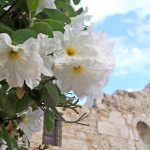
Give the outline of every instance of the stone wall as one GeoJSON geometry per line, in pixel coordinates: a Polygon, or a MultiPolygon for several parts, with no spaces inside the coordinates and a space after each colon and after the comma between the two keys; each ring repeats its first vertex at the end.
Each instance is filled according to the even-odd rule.
{"type": "MultiPolygon", "coordinates": [[[[150,149],[149,145],[143,143],[142,138],[138,135],[137,124],[140,121],[146,123],[150,128],[150,88],[145,88],[144,90],[135,92],[120,91],[120,90],[116,91],[113,95],[106,95],[105,93],[101,103],[97,101],[97,108],[90,108],[82,107],[81,114],[85,112],[90,116],[84,120],[84,123],[89,124],[89,126],[85,126],[77,124],[71,124],[63,123],[62,132],[62,147],[54,147],[50,146],[49,149],[54,150],[148,150],[150,149]]],[[[37,147],[41,143],[42,139],[42,131],[33,136],[31,147],[37,147]]],[[[71,111],[68,110],[64,112],[64,117],[68,120],[70,120],[80,117],[71,111]]],[[[145,134],[143,138],[150,138],[150,134],[145,134]]]]}

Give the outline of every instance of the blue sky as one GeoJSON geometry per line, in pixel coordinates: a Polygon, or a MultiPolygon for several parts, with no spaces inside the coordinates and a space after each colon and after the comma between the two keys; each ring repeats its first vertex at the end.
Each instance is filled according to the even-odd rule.
{"type": "Polygon", "coordinates": [[[132,0],[132,4],[130,0],[104,0],[106,1],[100,0],[82,0],[81,6],[89,6],[89,14],[93,14],[93,21],[95,24],[95,31],[105,31],[108,35],[111,40],[115,43],[114,50],[114,54],[116,62],[116,67],[110,77],[109,81],[107,85],[104,89],[104,92],[109,93],[113,93],[117,89],[127,90],[130,91],[139,90],[143,89],[146,84],[150,82],[150,10],[149,8],[150,4],[150,0],[132,0]]]}

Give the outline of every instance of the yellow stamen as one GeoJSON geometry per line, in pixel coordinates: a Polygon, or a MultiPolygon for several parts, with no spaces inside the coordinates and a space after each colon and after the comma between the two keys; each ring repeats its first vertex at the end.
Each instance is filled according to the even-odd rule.
{"type": "Polygon", "coordinates": [[[14,51],[12,51],[12,50],[8,52],[8,58],[11,60],[16,60],[20,59],[20,52],[16,51],[18,52],[14,51]]]}
{"type": "Polygon", "coordinates": [[[71,47],[70,47],[66,49],[66,51],[69,56],[75,56],[76,54],[76,49],[71,47]]]}
{"type": "Polygon", "coordinates": [[[80,74],[84,72],[84,67],[80,65],[76,66],[74,66],[73,69],[73,73],[78,74],[80,74]]]}

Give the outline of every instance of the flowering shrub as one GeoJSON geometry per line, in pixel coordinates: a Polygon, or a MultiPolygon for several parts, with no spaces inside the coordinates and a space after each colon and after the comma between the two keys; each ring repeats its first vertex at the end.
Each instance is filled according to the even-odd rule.
{"type": "MultiPolygon", "coordinates": [[[[40,119],[44,114],[44,125],[49,132],[53,127],[55,119],[56,118],[62,121],[67,122],[59,113],[57,109],[58,107],[69,108],[77,112],[76,108],[78,107],[76,98],[69,96],[68,92],[72,91],[80,98],[87,97],[87,101],[100,97],[102,87],[106,84],[108,76],[114,67],[114,63],[112,55],[112,44],[108,39],[105,33],[94,33],[92,25],[86,27],[85,22],[90,21],[91,16],[86,14],[88,9],[83,10],[82,8],[75,10],[74,6],[79,4],[80,0],[26,0],[1,0],[0,3],[0,141],[1,149],[7,149],[11,150],[18,149],[28,149],[29,142],[33,133],[40,130],[40,119]],[[24,147],[20,142],[21,141],[27,143],[24,147]]],[[[80,121],[86,117],[84,113],[76,122],[80,121]]]]}

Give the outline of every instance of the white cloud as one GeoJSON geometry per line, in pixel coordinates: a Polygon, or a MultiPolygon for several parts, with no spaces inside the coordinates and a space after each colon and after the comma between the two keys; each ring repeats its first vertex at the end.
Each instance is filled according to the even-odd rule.
{"type": "Polygon", "coordinates": [[[150,63],[149,59],[150,57],[150,53],[149,49],[139,49],[138,47],[126,48],[125,47],[127,46],[123,46],[121,47],[115,48],[114,54],[115,53],[116,64],[116,68],[115,75],[120,76],[125,76],[130,74],[139,75],[150,76],[150,63]]]}
{"type": "Polygon", "coordinates": [[[141,89],[137,89],[129,88],[127,90],[128,92],[139,91],[141,89]]]}
{"type": "MultiPolygon", "coordinates": [[[[137,18],[136,22],[135,23],[135,27],[132,29],[128,29],[128,35],[132,37],[133,38],[137,38],[135,39],[144,44],[146,43],[149,43],[150,37],[150,19],[145,19],[146,16],[144,17],[140,18],[142,17],[137,18]]],[[[133,18],[132,21],[134,21],[133,18]]]]}
{"type": "Polygon", "coordinates": [[[124,14],[128,12],[133,10],[137,10],[141,16],[142,15],[149,14],[150,12],[149,5],[150,7],[150,0],[118,0],[82,0],[81,2],[81,6],[88,6],[89,8],[89,14],[93,15],[93,20],[95,21],[104,19],[106,16],[113,15],[117,13],[124,14]]]}
{"type": "Polygon", "coordinates": [[[133,88],[130,88],[126,90],[129,92],[133,92],[134,91],[133,88]]]}

